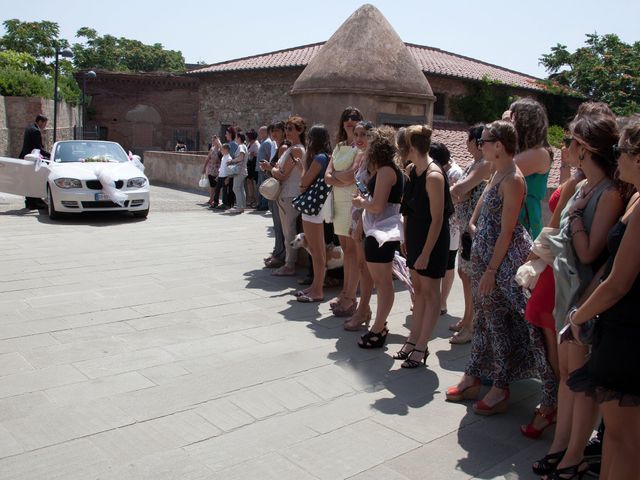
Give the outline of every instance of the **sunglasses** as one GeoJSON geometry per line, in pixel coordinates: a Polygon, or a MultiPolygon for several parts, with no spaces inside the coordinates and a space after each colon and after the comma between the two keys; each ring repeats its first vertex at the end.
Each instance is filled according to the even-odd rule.
{"type": "Polygon", "coordinates": [[[354,121],[361,121],[362,119],[362,117],[360,115],[356,114],[351,114],[347,116],[346,116],[344,120],[345,121],[349,120],[354,121]]]}
{"type": "Polygon", "coordinates": [[[499,139],[495,138],[487,139],[483,139],[481,138],[477,140],[477,143],[478,147],[482,147],[485,143],[493,143],[499,141],[499,139]]]}
{"type": "Polygon", "coordinates": [[[634,149],[626,147],[622,147],[616,144],[612,146],[614,159],[617,160],[620,158],[623,153],[631,154],[635,153],[634,149]]]}

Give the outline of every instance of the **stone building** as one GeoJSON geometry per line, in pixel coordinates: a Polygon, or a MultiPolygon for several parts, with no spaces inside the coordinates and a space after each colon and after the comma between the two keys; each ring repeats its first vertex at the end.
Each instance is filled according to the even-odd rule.
{"type": "Polygon", "coordinates": [[[168,149],[184,131],[190,150],[205,150],[212,134],[221,134],[228,125],[235,124],[247,130],[285,118],[293,113],[302,114],[309,123],[322,122],[334,130],[341,111],[348,105],[359,106],[368,119],[397,126],[415,123],[428,123],[434,126],[434,139],[444,141],[452,151],[454,157],[463,164],[470,158],[466,151],[466,125],[455,121],[451,106],[452,96],[468,95],[474,83],[488,80],[511,95],[538,97],[548,95],[539,79],[491,64],[431,47],[404,43],[380,12],[372,5],[365,5],[352,14],[327,42],[294,47],[279,51],[226,61],[189,71],[181,76],[149,74],[120,74],[101,72],[87,87],[95,113],[91,121],[106,129],[107,138],[114,140],[133,150],[168,149]]]}

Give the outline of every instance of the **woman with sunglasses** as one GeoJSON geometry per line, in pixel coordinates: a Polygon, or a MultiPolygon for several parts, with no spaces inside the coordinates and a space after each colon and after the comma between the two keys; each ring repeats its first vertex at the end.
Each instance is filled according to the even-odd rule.
{"type": "Polygon", "coordinates": [[[280,181],[281,189],[277,201],[284,237],[285,253],[285,265],[275,270],[271,275],[278,276],[294,276],[297,257],[297,250],[290,246],[297,232],[296,226],[299,213],[292,204],[293,199],[300,193],[299,187],[302,174],[302,167],[301,160],[305,153],[305,138],[306,126],[302,117],[295,115],[290,117],[285,124],[285,138],[291,142],[291,146],[281,155],[275,167],[270,170],[273,177],[280,181]]]}
{"type": "Polygon", "coordinates": [[[525,180],[514,161],[517,145],[517,135],[514,127],[511,123],[500,120],[486,126],[478,143],[486,159],[493,165],[495,172],[476,207],[470,222],[470,230],[474,237],[471,253],[471,272],[475,318],[470,358],[463,376],[458,385],[447,390],[447,400],[456,402],[477,397],[481,388],[480,379],[484,377],[492,380],[492,386],[482,399],[473,405],[474,412],[481,415],[491,415],[507,411],[510,393],[509,387],[512,382],[538,376],[538,351],[532,343],[528,325],[523,316],[526,300],[525,294],[514,280],[517,269],[525,262],[531,247],[531,237],[517,219],[525,197],[525,180]]]}
{"type": "Polygon", "coordinates": [[[341,113],[336,144],[328,167],[325,176],[326,183],[333,186],[333,221],[334,233],[338,236],[344,258],[343,262],[344,276],[343,287],[338,297],[329,302],[335,316],[350,316],[354,314],[357,308],[356,293],[359,274],[354,242],[350,235],[351,226],[352,196],[356,192],[355,183],[355,173],[358,167],[355,163],[356,154],[359,152],[354,143],[354,128],[362,119],[362,113],[355,107],[348,107],[341,113]]]}
{"type": "Polygon", "coordinates": [[[469,222],[491,173],[491,164],[485,160],[478,144],[484,129],[484,124],[477,124],[468,129],[466,146],[467,150],[473,157],[473,161],[464,170],[461,178],[450,190],[460,228],[461,247],[461,253],[458,257],[458,272],[463,286],[464,302],[465,307],[463,317],[455,324],[448,328],[456,333],[449,341],[453,344],[463,344],[471,342],[473,331],[473,306],[470,275],[471,271],[470,257],[471,243],[471,237],[469,233],[469,222]]]}
{"type": "MultiPolygon", "coordinates": [[[[562,211],[559,234],[550,236],[551,250],[554,255],[555,304],[554,313],[557,331],[563,327],[568,311],[582,299],[599,268],[603,266],[607,258],[606,245],[608,232],[623,212],[624,204],[621,192],[617,189],[613,179],[617,165],[610,145],[618,142],[618,130],[614,116],[598,113],[587,113],[576,117],[570,126],[571,139],[567,153],[567,161],[573,168],[580,168],[587,178],[577,186],[576,192],[562,211]]],[[[557,423],[553,441],[546,456],[533,464],[534,473],[547,474],[552,478],[573,478],[581,475],[588,469],[583,460],[583,450],[596,424],[597,404],[585,396],[573,394],[566,384],[569,373],[583,365],[588,351],[587,347],[564,341],[558,347],[560,379],[558,393],[557,423]]]]}
{"type": "Polygon", "coordinates": [[[591,354],[585,365],[571,374],[568,382],[571,390],[580,394],[584,393],[598,402],[606,425],[600,479],[635,480],[640,470],[640,377],[639,363],[640,324],[637,313],[640,306],[640,258],[636,252],[640,237],[640,211],[638,205],[640,186],[640,117],[636,116],[623,129],[619,143],[614,146],[614,153],[618,158],[619,179],[634,185],[636,192],[631,198],[622,217],[609,232],[607,241],[609,255],[601,282],[585,302],[578,308],[571,311],[568,315],[574,337],[579,339],[580,327],[590,319],[596,317],[591,354]]]}

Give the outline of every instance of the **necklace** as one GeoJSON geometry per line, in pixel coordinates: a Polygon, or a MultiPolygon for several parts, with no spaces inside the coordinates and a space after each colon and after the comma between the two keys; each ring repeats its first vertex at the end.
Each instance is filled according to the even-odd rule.
{"type": "Polygon", "coordinates": [[[592,187],[587,179],[586,184],[582,189],[581,189],[580,193],[579,198],[585,198],[589,196],[602,181],[607,177],[603,175],[592,187]],[[587,190],[585,186],[589,186],[592,188],[589,188],[587,192],[587,190]]]}

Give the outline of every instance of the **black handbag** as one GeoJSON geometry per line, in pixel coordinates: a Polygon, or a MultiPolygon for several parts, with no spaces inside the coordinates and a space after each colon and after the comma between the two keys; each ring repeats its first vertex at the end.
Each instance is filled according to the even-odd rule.
{"type": "Polygon", "coordinates": [[[332,187],[326,184],[323,175],[317,178],[315,182],[308,187],[306,191],[297,196],[293,199],[292,204],[298,211],[304,214],[313,216],[318,215],[323,206],[332,187]]]}

